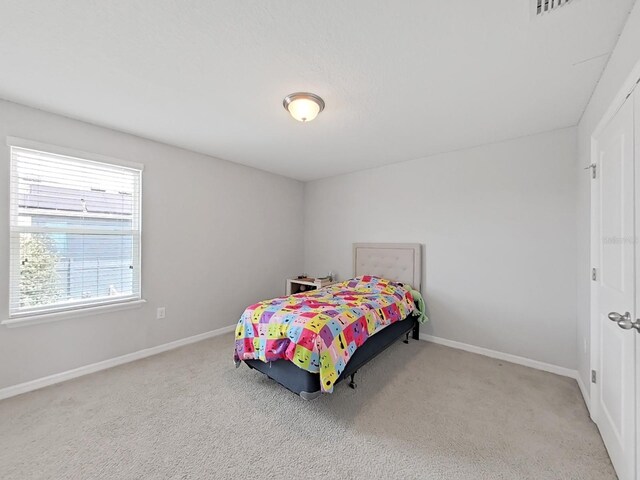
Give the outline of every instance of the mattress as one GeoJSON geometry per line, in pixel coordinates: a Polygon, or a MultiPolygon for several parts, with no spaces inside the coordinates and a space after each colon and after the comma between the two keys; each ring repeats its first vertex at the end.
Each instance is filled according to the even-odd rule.
{"type": "MultiPolygon", "coordinates": [[[[289,390],[307,400],[313,399],[322,394],[319,374],[309,372],[298,367],[288,360],[278,360],[266,363],[259,360],[245,360],[246,365],[264,374],[289,390]]],[[[413,330],[413,338],[417,340],[419,336],[419,325],[415,316],[411,315],[403,320],[392,324],[371,337],[356,351],[335,383],[339,383],[353,374],[360,368],[400,338],[413,330]]]]}
{"type": "Polygon", "coordinates": [[[319,373],[321,391],[331,392],[334,384],[342,375],[354,354],[371,337],[408,317],[416,308],[410,287],[378,277],[367,275],[317,290],[260,302],[247,308],[237,325],[234,355],[235,362],[253,360],[269,363],[279,360],[287,360],[295,367],[311,373],[319,373]]]}

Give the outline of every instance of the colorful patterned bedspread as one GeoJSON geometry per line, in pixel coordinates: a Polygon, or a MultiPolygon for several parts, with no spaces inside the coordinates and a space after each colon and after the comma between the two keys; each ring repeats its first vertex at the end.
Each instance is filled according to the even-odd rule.
{"type": "Polygon", "coordinates": [[[394,322],[402,320],[416,309],[409,287],[374,276],[362,276],[351,280],[316,290],[260,302],[247,308],[238,323],[235,334],[236,342],[234,356],[235,361],[253,359],[258,359],[264,362],[286,359],[303,369],[313,373],[319,373],[322,391],[331,392],[336,381],[354,352],[372,335],[394,322]]]}

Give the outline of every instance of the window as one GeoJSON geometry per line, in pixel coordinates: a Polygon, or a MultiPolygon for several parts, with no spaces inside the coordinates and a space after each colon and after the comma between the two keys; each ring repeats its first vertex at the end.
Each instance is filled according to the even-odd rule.
{"type": "Polygon", "coordinates": [[[142,167],[113,163],[98,156],[82,155],[92,159],[61,154],[62,149],[52,148],[56,153],[33,147],[30,142],[15,140],[11,143],[10,212],[10,318],[19,318],[140,300],[141,284],[140,252],[141,240],[141,183],[142,167]]]}

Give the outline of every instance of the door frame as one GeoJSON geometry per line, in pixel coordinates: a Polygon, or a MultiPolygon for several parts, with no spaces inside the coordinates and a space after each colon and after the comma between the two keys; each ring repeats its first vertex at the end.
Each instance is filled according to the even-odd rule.
{"type": "MultiPolygon", "coordinates": [[[[635,234],[636,268],[636,276],[640,275],[640,194],[638,190],[640,187],[640,89],[640,79],[635,88],[637,89],[634,100],[634,112],[635,142],[634,146],[635,156],[635,208],[636,230],[635,234]]],[[[636,368],[636,480],[640,480],[640,333],[635,334],[635,350],[636,356],[635,360],[636,368]]],[[[640,285],[636,284],[636,319],[640,317],[640,285]]]]}
{"type": "MultiPolygon", "coordinates": [[[[598,143],[596,139],[600,136],[605,128],[613,118],[637,86],[640,95],[640,61],[638,61],[633,68],[590,136],[590,164],[599,168],[597,149],[598,143]]],[[[590,371],[596,371],[599,376],[598,367],[600,360],[600,347],[598,307],[598,299],[595,288],[594,282],[590,282],[590,371]]],[[[600,264],[600,254],[597,243],[593,241],[599,233],[599,194],[594,182],[590,180],[590,269],[600,264]]],[[[636,480],[640,480],[640,429],[638,425],[640,414],[640,334],[636,334],[636,410],[636,480]]],[[[596,383],[590,382],[589,414],[594,422],[599,418],[599,395],[600,381],[596,383]]],[[[640,218],[640,193],[635,196],[636,219],[640,218]]],[[[634,148],[636,161],[640,163],[640,142],[635,142],[634,148]]],[[[636,168],[635,174],[636,180],[636,189],[640,188],[640,168],[636,168]]],[[[636,290],[636,310],[640,310],[640,293],[636,290]]],[[[640,251],[637,245],[636,264],[640,265],[640,251]]],[[[636,118],[636,132],[640,132],[640,118],[636,118]]],[[[640,227],[640,222],[636,222],[636,229],[640,227]]],[[[636,316],[640,315],[638,311],[636,316]]]]}

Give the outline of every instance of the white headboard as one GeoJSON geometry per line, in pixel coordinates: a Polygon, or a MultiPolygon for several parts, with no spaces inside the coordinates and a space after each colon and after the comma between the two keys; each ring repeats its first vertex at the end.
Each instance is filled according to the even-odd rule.
{"type": "Polygon", "coordinates": [[[353,248],[354,276],[365,275],[375,275],[399,282],[408,283],[419,291],[421,287],[421,244],[375,243],[355,243],[353,248]]]}

